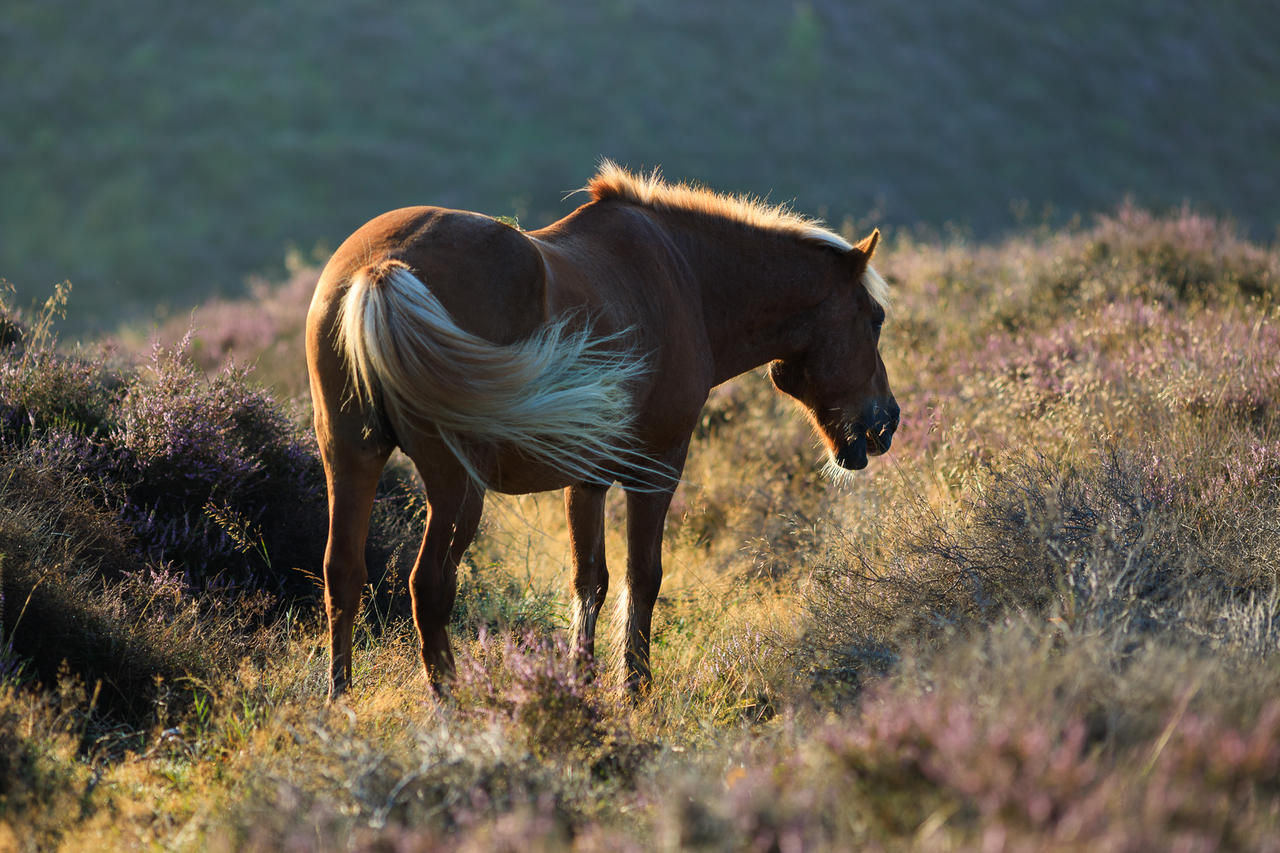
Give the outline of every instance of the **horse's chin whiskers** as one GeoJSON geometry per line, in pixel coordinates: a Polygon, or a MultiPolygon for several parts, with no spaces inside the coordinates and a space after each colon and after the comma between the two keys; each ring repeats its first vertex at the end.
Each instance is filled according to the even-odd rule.
{"type": "Polygon", "coordinates": [[[844,468],[835,461],[834,455],[828,452],[821,470],[823,475],[835,485],[839,487],[851,487],[855,479],[854,472],[844,468]]]}

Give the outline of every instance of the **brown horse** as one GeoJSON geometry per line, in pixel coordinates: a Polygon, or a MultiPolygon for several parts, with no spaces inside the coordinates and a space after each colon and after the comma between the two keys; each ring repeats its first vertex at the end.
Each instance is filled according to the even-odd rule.
{"type": "Polygon", "coordinates": [[[803,404],[836,466],[857,470],[888,449],[900,415],[878,349],[887,286],[868,264],[880,236],[877,230],[856,245],[784,208],[634,174],[606,161],[586,188],[592,200],[547,228],[527,233],[484,215],[427,207],[399,209],[376,217],[344,242],[323,271],[307,317],[307,353],[317,435],[327,477],[330,523],[323,573],[331,643],[331,698],[351,684],[353,622],[366,578],[365,545],[377,481],[392,449],[400,446],[421,474],[430,510],[424,539],[409,581],[423,664],[434,687],[451,677],[454,664],[446,629],[456,591],[456,567],[476,533],[486,488],[516,494],[564,488],[574,567],[574,636],[583,657],[593,657],[596,622],[608,587],[603,522],[606,489],[619,481],[627,493],[627,564],[621,663],[631,688],[648,683],[651,618],[662,574],[660,554],[664,520],[701,409],[711,387],[767,362],[774,385],[803,404]]]}

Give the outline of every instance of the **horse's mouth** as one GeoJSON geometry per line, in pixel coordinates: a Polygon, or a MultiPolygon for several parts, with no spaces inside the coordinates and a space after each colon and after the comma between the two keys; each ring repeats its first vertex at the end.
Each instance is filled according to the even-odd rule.
{"type": "Polygon", "coordinates": [[[849,470],[861,470],[868,465],[869,445],[868,435],[865,430],[856,434],[840,444],[835,454],[835,462],[842,468],[849,470]]]}
{"type": "Polygon", "coordinates": [[[890,443],[890,433],[877,433],[859,424],[852,430],[850,435],[840,445],[835,454],[835,462],[841,467],[847,470],[862,470],[867,466],[869,457],[882,455],[888,451],[890,443]]]}
{"type": "Polygon", "coordinates": [[[888,452],[891,443],[892,433],[891,429],[887,430],[883,429],[878,432],[869,428],[865,430],[865,435],[868,445],[868,453],[873,456],[878,456],[888,452]]]}

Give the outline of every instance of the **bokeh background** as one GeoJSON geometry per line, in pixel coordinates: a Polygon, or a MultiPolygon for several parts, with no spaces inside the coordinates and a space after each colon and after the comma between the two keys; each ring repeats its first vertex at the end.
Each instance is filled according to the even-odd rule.
{"type": "Polygon", "coordinates": [[[250,276],[279,277],[289,253],[324,254],[367,218],[401,204],[432,203],[516,217],[524,227],[538,227],[566,213],[600,157],[782,201],[829,220],[900,228],[955,229],[983,240],[1025,225],[1112,210],[1126,196],[1155,209],[1189,203],[1199,211],[1234,218],[1250,236],[1270,242],[1280,218],[1280,8],[1273,0],[1076,0],[708,3],[685,0],[542,0],[398,3],[363,0],[231,0],[211,6],[142,0],[97,3],[9,0],[0,11],[0,269],[24,302],[42,298],[56,281],[73,281],[70,325],[86,331],[184,309],[214,294],[237,296],[250,276]]]}

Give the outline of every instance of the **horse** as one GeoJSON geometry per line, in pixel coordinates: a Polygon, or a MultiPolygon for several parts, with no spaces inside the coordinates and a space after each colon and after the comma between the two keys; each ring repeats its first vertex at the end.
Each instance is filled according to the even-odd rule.
{"type": "Polygon", "coordinates": [[[573,570],[572,642],[587,667],[594,660],[596,623],[610,583],[605,560],[604,515],[606,491],[616,482],[625,490],[627,559],[620,629],[622,682],[633,692],[649,688],[651,620],[662,577],[661,546],[665,517],[703,406],[712,387],[764,364],[775,388],[799,402],[825,447],[829,467],[852,471],[888,450],[900,416],[878,348],[889,288],[869,264],[881,235],[878,229],[856,244],[786,207],[632,171],[605,160],[584,189],[590,199],[562,219],[533,232],[481,214],[424,206],[389,211],[361,226],[337,249],[320,276],[306,319],[306,348],[315,430],[326,476],[330,520],[322,573],[330,643],[329,699],[338,698],[351,685],[353,628],[366,576],[365,547],[379,475],[396,446],[415,464],[429,507],[425,533],[409,582],[422,663],[432,688],[445,691],[455,672],[447,627],[456,594],[458,565],[477,532],[487,489],[513,495],[563,488],[573,570]]]}

